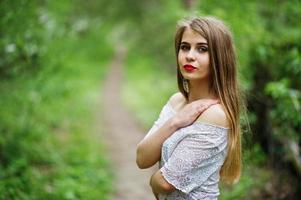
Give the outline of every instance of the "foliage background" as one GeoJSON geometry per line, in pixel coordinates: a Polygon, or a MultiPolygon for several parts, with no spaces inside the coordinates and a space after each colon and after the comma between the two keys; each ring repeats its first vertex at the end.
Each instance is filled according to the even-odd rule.
{"type": "Polygon", "coordinates": [[[269,0],[265,1],[253,0],[244,1],[230,0],[226,1],[210,0],[156,0],[152,1],[140,0],[109,1],[99,0],[67,0],[59,1],[1,0],[0,5],[0,188],[0,199],[104,199],[110,191],[112,173],[110,172],[101,143],[93,133],[93,110],[96,105],[102,81],[106,71],[106,64],[110,59],[116,45],[111,44],[113,30],[122,30],[123,42],[128,48],[126,64],[126,81],[123,91],[124,100],[146,129],[150,127],[170,95],[176,91],[175,63],[173,41],[176,22],[181,18],[194,13],[202,15],[214,15],[224,20],[233,32],[239,64],[239,77],[241,86],[246,96],[251,131],[244,131],[244,173],[240,182],[233,187],[222,186],[221,199],[296,199],[300,194],[301,160],[300,162],[301,130],[301,83],[300,79],[301,71],[301,25],[299,21],[301,17],[301,2],[297,0],[269,0]]]}
{"type": "Polygon", "coordinates": [[[88,6],[93,6],[85,3],[86,9],[81,9],[82,1],[22,1],[1,1],[0,6],[0,36],[0,78],[0,180],[0,199],[98,199],[107,195],[111,190],[111,182],[112,174],[109,170],[109,164],[105,158],[101,142],[96,135],[92,112],[95,109],[99,94],[99,86],[106,71],[105,65],[112,55],[112,49],[105,38],[110,29],[103,23],[101,18],[93,15],[88,6]]]}

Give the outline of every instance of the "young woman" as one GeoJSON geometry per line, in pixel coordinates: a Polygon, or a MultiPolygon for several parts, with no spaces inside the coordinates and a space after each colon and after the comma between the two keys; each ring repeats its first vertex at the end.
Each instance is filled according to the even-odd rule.
{"type": "Polygon", "coordinates": [[[162,110],[158,119],[145,137],[137,146],[137,165],[141,168],[149,168],[159,161],[159,170],[152,175],[150,182],[155,198],[162,200],[182,200],[186,199],[197,200],[216,200],[219,194],[219,179],[231,183],[238,181],[241,173],[241,146],[239,117],[240,113],[240,101],[237,84],[236,61],[231,33],[221,20],[211,17],[194,17],[180,21],[175,37],[175,45],[177,60],[177,73],[179,92],[172,96],[162,110]]]}

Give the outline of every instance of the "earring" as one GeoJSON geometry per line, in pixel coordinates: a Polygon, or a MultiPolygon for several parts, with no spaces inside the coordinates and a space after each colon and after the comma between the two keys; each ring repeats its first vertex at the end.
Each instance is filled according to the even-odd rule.
{"type": "Polygon", "coordinates": [[[188,80],[187,79],[183,79],[183,88],[185,92],[189,93],[189,87],[188,80]]]}

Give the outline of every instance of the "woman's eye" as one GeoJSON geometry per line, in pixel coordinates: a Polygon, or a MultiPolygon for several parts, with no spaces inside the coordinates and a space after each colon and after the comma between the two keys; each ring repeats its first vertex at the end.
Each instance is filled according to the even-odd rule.
{"type": "Polygon", "coordinates": [[[182,45],[181,44],[180,49],[185,51],[188,50],[189,50],[189,46],[187,45],[182,45]]]}
{"type": "Polygon", "coordinates": [[[200,52],[207,52],[208,50],[208,48],[206,47],[199,47],[198,50],[200,52]]]}

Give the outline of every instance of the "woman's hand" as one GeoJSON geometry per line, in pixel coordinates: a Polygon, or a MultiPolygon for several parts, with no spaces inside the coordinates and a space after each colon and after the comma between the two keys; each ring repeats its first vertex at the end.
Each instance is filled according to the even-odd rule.
{"type": "Polygon", "coordinates": [[[198,100],[186,105],[186,106],[173,117],[167,121],[159,128],[153,133],[143,139],[137,146],[136,161],[139,168],[144,169],[148,168],[152,166],[160,160],[162,146],[165,140],[178,130],[180,128],[187,126],[195,121],[200,114],[206,109],[210,106],[219,102],[217,100],[207,99],[198,100]]]}
{"type": "Polygon", "coordinates": [[[193,123],[201,113],[205,111],[206,109],[212,105],[219,103],[219,100],[207,99],[201,99],[199,100],[193,101],[193,102],[186,105],[172,118],[172,122],[175,127],[180,128],[187,126],[193,123]]]}
{"type": "Polygon", "coordinates": [[[152,189],[153,194],[156,199],[157,200],[159,200],[159,194],[157,193],[152,189]]]}
{"type": "Polygon", "coordinates": [[[152,183],[154,174],[153,174],[150,179],[150,184],[153,194],[156,199],[157,200],[159,200],[159,196],[158,192],[155,191],[152,184],[154,183],[152,183]]]}

